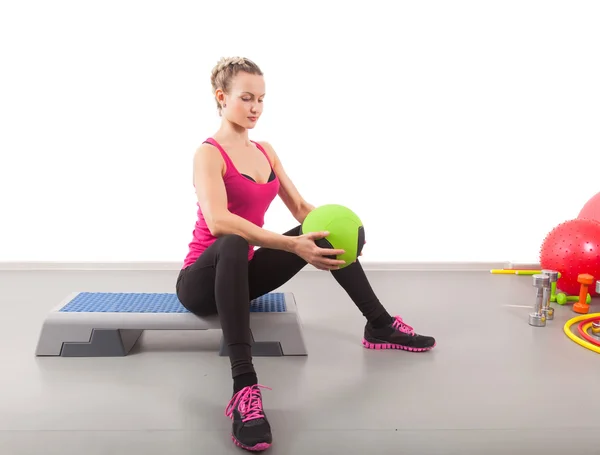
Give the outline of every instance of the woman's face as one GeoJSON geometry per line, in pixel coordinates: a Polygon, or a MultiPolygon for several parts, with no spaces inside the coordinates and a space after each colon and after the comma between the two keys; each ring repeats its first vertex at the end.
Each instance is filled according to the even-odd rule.
{"type": "Polygon", "coordinates": [[[254,128],[263,111],[263,102],[265,94],[265,84],[263,76],[240,72],[236,76],[232,81],[229,95],[225,95],[225,102],[226,106],[223,110],[223,116],[233,123],[248,129],[254,128]]]}

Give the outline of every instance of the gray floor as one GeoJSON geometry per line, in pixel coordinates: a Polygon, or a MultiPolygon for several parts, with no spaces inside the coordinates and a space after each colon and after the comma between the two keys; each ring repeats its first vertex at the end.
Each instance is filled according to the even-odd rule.
{"type": "MultiPolygon", "coordinates": [[[[425,354],[365,350],[360,344],[363,318],[327,272],[303,272],[282,289],[296,293],[310,354],[307,358],[255,358],[260,381],[274,390],[264,392],[265,406],[271,418],[275,440],[270,454],[401,454],[562,454],[569,450],[600,454],[600,356],[571,342],[562,331],[563,322],[575,315],[568,307],[557,307],[556,319],[545,328],[531,328],[526,317],[535,294],[530,277],[498,276],[483,272],[369,272],[373,287],[391,313],[399,313],[420,331],[438,337],[438,348],[425,354]]],[[[1,336],[0,348],[5,367],[0,380],[0,454],[87,454],[240,454],[228,437],[230,422],[223,413],[231,392],[228,360],[217,356],[219,332],[151,332],[144,334],[133,355],[123,358],[37,358],[33,355],[39,329],[46,312],[73,290],[112,291],[172,291],[176,271],[110,272],[0,272],[1,336]]],[[[592,311],[600,311],[596,300],[592,311]]]]}

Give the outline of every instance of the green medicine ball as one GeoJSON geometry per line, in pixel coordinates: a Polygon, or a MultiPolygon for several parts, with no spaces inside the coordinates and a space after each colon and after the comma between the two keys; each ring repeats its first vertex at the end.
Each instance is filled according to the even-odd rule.
{"type": "Polygon", "coordinates": [[[325,238],[319,239],[314,242],[321,248],[327,248],[342,249],[346,252],[338,257],[334,255],[327,256],[334,259],[340,259],[347,262],[340,267],[342,268],[352,264],[360,254],[365,242],[365,234],[363,225],[359,217],[351,210],[341,205],[333,204],[328,204],[317,207],[309,213],[302,224],[301,229],[302,234],[313,232],[328,231],[329,235],[325,238]]]}

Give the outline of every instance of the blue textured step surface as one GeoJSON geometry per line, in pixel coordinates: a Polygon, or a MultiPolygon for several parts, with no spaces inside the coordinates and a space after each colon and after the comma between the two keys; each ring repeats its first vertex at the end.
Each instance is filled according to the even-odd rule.
{"type": "MultiPolygon", "coordinates": [[[[174,293],[116,293],[94,292],[84,292],[79,294],[62,308],[58,311],[66,312],[104,313],[108,312],[125,313],[190,313],[182,304],[174,293]]],[[[287,312],[284,293],[269,293],[251,301],[250,306],[250,312],[287,312]]]]}

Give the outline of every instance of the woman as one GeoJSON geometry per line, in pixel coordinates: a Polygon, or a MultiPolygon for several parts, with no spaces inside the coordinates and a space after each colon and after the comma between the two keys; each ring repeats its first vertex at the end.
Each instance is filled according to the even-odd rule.
{"type": "Polygon", "coordinates": [[[255,126],[263,110],[265,84],[262,72],[256,64],[246,58],[228,58],[220,61],[212,71],[211,82],[222,124],[219,130],[199,147],[194,156],[194,182],[198,203],[198,216],[191,243],[176,285],[178,298],[189,311],[201,317],[218,314],[229,351],[233,382],[233,396],[225,412],[233,421],[232,438],[237,445],[248,450],[265,450],[272,442],[270,426],[263,408],[260,387],[252,362],[249,320],[249,301],[282,286],[308,264],[329,271],[346,292],[366,319],[363,346],[376,349],[390,348],[418,351],[431,350],[435,345],[434,338],[417,334],[398,317],[392,317],[381,304],[369,284],[359,261],[340,269],[343,261],[326,258],[344,251],[319,248],[314,241],[327,236],[326,232],[300,235],[300,224],[314,207],[304,200],[286,173],[278,156],[269,143],[250,141],[247,131],[255,126]],[[279,234],[263,229],[265,213],[276,195],[281,198],[299,224],[284,234],[279,234]]]}

